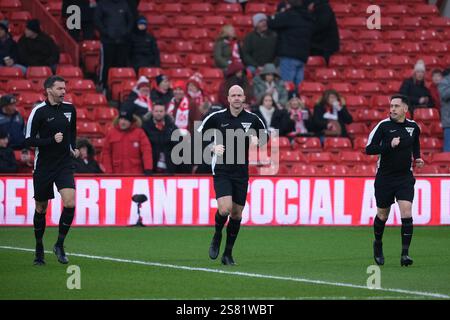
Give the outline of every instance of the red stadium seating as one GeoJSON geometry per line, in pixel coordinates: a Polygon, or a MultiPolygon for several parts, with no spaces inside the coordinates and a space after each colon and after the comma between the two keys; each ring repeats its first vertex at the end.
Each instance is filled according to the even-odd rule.
{"type": "Polygon", "coordinates": [[[68,92],[72,93],[76,95],[82,95],[90,92],[95,93],[95,85],[93,81],[92,80],[88,80],[82,79],[84,80],[73,80],[69,81],[66,87],[67,87],[68,92]]]}
{"type": "Polygon", "coordinates": [[[315,166],[314,165],[302,164],[297,164],[293,165],[290,171],[291,174],[295,175],[310,176],[314,176],[318,174],[320,170],[315,166]]]}
{"type": "Polygon", "coordinates": [[[42,101],[46,99],[44,97],[42,94],[34,92],[21,92],[17,97],[17,104],[18,106],[22,106],[26,108],[32,108],[34,104],[42,101]]]}
{"type": "Polygon", "coordinates": [[[22,6],[22,4],[20,0],[0,0],[0,7],[2,11],[7,12],[11,12],[20,10],[22,6]]]}
{"type": "Polygon", "coordinates": [[[83,74],[81,69],[79,67],[69,66],[64,66],[58,65],[57,69],[56,70],[56,74],[57,74],[67,80],[72,79],[81,79],[83,78],[83,74]]]}
{"type": "Polygon", "coordinates": [[[354,136],[359,136],[363,135],[366,136],[368,135],[368,128],[366,124],[365,123],[355,122],[347,125],[346,124],[346,129],[348,134],[353,137],[354,136]]]}
{"type": "Polygon", "coordinates": [[[26,77],[27,79],[32,80],[39,80],[46,79],[53,74],[49,66],[31,66],[27,68],[26,77]]]}
{"type": "Polygon", "coordinates": [[[344,71],[343,78],[347,80],[352,81],[356,83],[360,81],[364,81],[366,78],[366,71],[363,69],[347,69],[345,70],[344,71]]]}
{"type": "Polygon", "coordinates": [[[243,13],[242,12],[242,8],[240,4],[236,3],[220,3],[216,6],[215,13],[216,15],[225,16],[232,16],[243,13]]]}
{"type": "Polygon", "coordinates": [[[154,79],[156,77],[161,74],[163,74],[163,70],[161,68],[157,68],[141,67],[138,71],[138,77],[145,76],[150,79],[154,79]]]}
{"type": "Polygon", "coordinates": [[[188,12],[190,12],[190,14],[203,16],[207,14],[212,14],[214,11],[214,7],[212,4],[208,3],[204,3],[198,2],[200,3],[193,3],[189,5],[188,12]]]}
{"type": "Polygon", "coordinates": [[[319,56],[310,56],[307,61],[307,67],[325,67],[326,65],[325,59],[323,57],[319,56]]]}
{"type": "Polygon", "coordinates": [[[106,98],[103,94],[97,93],[88,93],[83,96],[83,107],[90,109],[99,108],[106,108],[108,107],[108,103],[106,98]]]}
{"type": "Polygon", "coordinates": [[[17,67],[0,67],[0,80],[1,82],[5,82],[9,80],[19,79],[23,79],[24,77],[24,75],[21,69],[17,67]]]}
{"type": "Polygon", "coordinates": [[[423,122],[427,124],[427,123],[436,122],[440,120],[439,112],[437,109],[431,108],[419,108],[414,110],[414,118],[415,120],[423,122]]]}
{"type": "Polygon", "coordinates": [[[270,14],[272,13],[274,8],[264,3],[258,3],[250,2],[246,5],[246,9],[245,10],[247,15],[253,15],[259,13],[263,13],[270,14]]]}
{"type": "Polygon", "coordinates": [[[351,150],[352,148],[352,144],[349,138],[341,137],[336,137],[330,138],[332,137],[326,137],[324,141],[324,150],[327,151],[332,152],[336,152],[346,150],[351,150]]]}
{"type": "Polygon", "coordinates": [[[334,161],[332,160],[334,160],[331,153],[329,152],[321,152],[317,153],[313,152],[307,155],[307,159],[309,163],[319,165],[328,165],[333,163],[334,161]]]}
{"type": "Polygon", "coordinates": [[[322,150],[322,146],[319,138],[315,137],[299,137],[295,138],[295,143],[294,147],[295,149],[299,149],[303,152],[321,152],[322,150]]]}
{"type": "Polygon", "coordinates": [[[362,176],[375,176],[376,172],[376,166],[374,165],[357,165],[351,170],[351,174],[362,176]]]}
{"type": "Polygon", "coordinates": [[[176,27],[179,29],[188,29],[192,27],[196,27],[200,23],[199,19],[195,16],[187,15],[186,16],[182,15],[180,16],[179,16],[175,19],[169,19],[170,24],[174,27],[176,27]]]}
{"type": "Polygon", "coordinates": [[[99,123],[95,122],[84,122],[80,123],[77,123],[77,132],[79,136],[86,137],[103,137],[104,135],[103,131],[99,123]]]}
{"type": "Polygon", "coordinates": [[[11,93],[16,92],[29,91],[33,91],[31,82],[30,80],[22,79],[19,79],[15,80],[9,80],[7,83],[6,88],[6,92],[11,93]]]}
{"type": "Polygon", "coordinates": [[[443,144],[441,140],[437,138],[433,137],[422,137],[421,140],[421,151],[424,152],[433,153],[438,152],[442,150],[443,144]]]}
{"type": "Polygon", "coordinates": [[[321,94],[325,90],[325,86],[322,83],[318,82],[311,82],[303,81],[299,86],[298,90],[302,95],[321,94]]]}
{"type": "Polygon", "coordinates": [[[99,122],[101,124],[111,123],[113,120],[118,114],[118,110],[114,108],[106,107],[108,108],[96,108],[94,111],[94,120],[99,122]]]}
{"type": "Polygon", "coordinates": [[[436,165],[438,165],[442,167],[447,167],[447,170],[450,165],[450,152],[443,152],[441,153],[436,153],[432,154],[432,163],[436,165]]]}
{"type": "Polygon", "coordinates": [[[346,166],[342,165],[338,165],[333,164],[329,165],[324,166],[323,171],[324,174],[331,176],[346,176],[349,170],[348,170],[346,166]]]}

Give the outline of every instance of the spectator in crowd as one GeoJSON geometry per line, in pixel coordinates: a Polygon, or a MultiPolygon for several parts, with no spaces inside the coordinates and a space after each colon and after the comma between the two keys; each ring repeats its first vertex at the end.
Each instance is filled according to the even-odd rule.
{"type": "Polygon", "coordinates": [[[105,173],[132,174],[143,174],[150,175],[153,169],[152,148],[147,136],[141,127],[142,123],[141,119],[130,112],[121,111],[117,119],[114,121],[114,125],[107,134],[102,152],[102,162],[105,173]]]}
{"type": "Polygon", "coordinates": [[[127,0],[128,5],[130,9],[133,18],[133,22],[134,20],[135,22],[138,17],[139,11],[138,13],[138,8],[140,0],[127,0]]]}
{"type": "Polygon", "coordinates": [[[200,73],[196,72],[188,79],[187,84],[187,95],[197,108],[198,112],[202,115],[208,112],[208,110],[211,104],[208,99],[205,95],[203,91],[203,77],[200,73]]]}
{"type": "Polygon", "coordinates": [[[244,89],[244,93],[246,98],[246,103],[250,106],[253,102],[253,89],[247,78],[245,66],[240,62],[235,62],[230,64],[225,73],[225,77],[219,88],[218,98],[218,102],[224,107],[228,107],[228,92],[230,88],[234,85],[238,85],[244,89]]]}
{"type": "Polygon", "coordinates": [[[152,89],[151,94],[151,100],[154,101],[159,101],[165,105],[167,107],[173,97],[173,91],[170,87],[170,83],[169,78],[165,75],[159,75],[155,78],[156,82],[156,87],[152,89]]]}
{"type": "Polygon", "coordinates": [[[432,72],[432,84],[431,84],[429,89],[434,105],[435,108],[439,109],[441,108],[440,97],[438,87],[439,83],[442,81],[443,77],[442,71],[439,69],[434,69],[432,72]]]}
{"type": "Polygon", "coordinates": [[[138,80],[132,91],[123,104],[121,109],[132,113],[142,118],[145,117],[145,118],[150,117],[153,108],[153,104],[150,95],[151,91],[150,86],[150,82],[148,78],[142,75],[138,80]]]}
{"type": "Polygon", "coordinates": [[[94,17],[96,4],[96,0],[62,0],[62,16],[64,20],[67,29],[67,19],[70,18],[73,13],[73,11],[66,12],[70,6],[75,5],[79,7],[81,16],[80,19],[81,24],[81,28],[68,28],[67,31],[72,37],[75,41],[79,42],[81,40],[91,40],[95,39],[95,32],[94,17]]]}
{"type": "Polygon", "coordinates": [[[278,108],[285,108],[288,98],[288,93],[284,85],[284,83],[280,78],[280,76],[274,64],[265,64],[260,74],[254,78],[253,82],[254,94],[256,100],[259,101],[264,95],[269,94],[272,96],[274,101],[278,108]]]}
{"type": "Polygon", "coordinates": [[[293,92],[292,96],[288,102],[286,107],[291,123],[287,127],[293,130],[287,135],[291,137],[304,136],[310,136],[314,130],[312,119],[312,113],[306,105],[304,100],[299,97],[293,92]]]}
{"type": "Polygon", "coordinates": [[[144,16],[140,16],[136,23],[136,27],[134,31],[131,36],[130,61],[137,74],[140,67],[160,67],[160,54],[156,39],[154,36],[147,32],[147,27],[148,23],[146,18],[144,16]]]}
{"type": "Polygon", "coordinates": [[[323,56],[328,66],[330,56],[339,51],[340,45],[340,40],[338,27],[335,14],[329,3],[329,0],[307,0],[309,12],[313,15],[314,25],[311,43],[311,49],[310,56],[323,56]]]}
{"type": "Polygon", "coordinates": [[[277,39],[276,33],[268,29],[267,24],[267,16],[261,12],[253,16],[253,22],[254,30],[247,34],[244,40],[243,48],[242,50],[244,63],[251,72],[255,74],[257,70],[261,71],[264,65],[268,63],[274,63],[275,59],[275,54],[277,39]]]}
{"type": "Polygon", "coordinates": [[[5,95],[0,98],[0,128],[8,133],[9,139],[9,147],[13,149],[18,150],[22,148],[25,138],[24,134],[25,124],[24,120],[22,116],[18,111],[16,107],[16,99],[14,95],[5,95]]]}
{"type": "Polygon", "coordinates": [[[100,38],[102,45],[102,60],[100,79],[101,83],[105,88],[107,84],[108,70],[112,67],[126,67],[128,63],[127,58],[129,54],[129,38],[135,22],[128,4],[125,0],[101,0],[97,5],[94,18],[96,26],[100,33],[100,38]]]}
{"type": "Polygon", "coordinates": [[[18,168],[17,167],[16,159],[15,158],[14,151],[9,147],[8,146],[8,133],[2,129],[0,129],[0,173],[16,173],[18,168]]]}
{"type": "Polygon", "coordinates": [[[59,61],[59,48],[51,37],[47,34],[41,31],[40,25],[40,21],[36,19],[32,19],[27,22],[24,34],[18,41],[18,47],[19,63],[27,67],[30,66],[48,66],[52,68],[53,72],[55,72],[57,64],[59,61]]]}
{"type": "Polygon", "coordinates": [[[400,93],[408,97],[410,104],[410,110],[412,116],[415,109],[421,107],[433,107],[434,103],[429,90],[425,85],[425,73],[426,69],[423,60],[418,60],[414,67],[413,76],[404,80],[399,90],[400,93]]]}
{"type": "Polygon", "coordinates": [[[86,139],[79,139],[77,142],[77,148],[80,152],[80,156],[74,159],[75,173],[91,173],[95,174],[103,172],[98,163],[95,159],[95,150],[91,143],[86,139]]]}
{"type": "Polygon", "coordinates": [[[441,102],[441,107],[440,111],[441,117],[441,121],[444,132],[444,152],[450,152],[450,67],[443,72],[443,78],[441,82],[440,82],[438,86],[441,102]]]}
{"type": "Polygon", "coordinates": [[[294,82],[297,88],[304,78],[304,68],[309,56],[311,38],[313,30],[313,21],[311,15],[303,5],[303,0],[287,0],[291,7],[284,12],[278,13],[272,18],[268,20],[268,27],[276,31],[278,36],[277,49],[276,51],[280,61],[281,78],[285,81],[290,81],[294,82]]]}
{"type": "Polygon", "coordinates": [[[344,100],[337,91],[331,89],[325,91],[317,104],[315,105],[313,115],[313,124],[316,135],[322,138],[324,136],[340,136],[345,137],[347,136],[346,125],[352,123],[353,119],[346,107],[344,100]]]}
{"type": "Polygon", "coordinates": [[[17,63],[18,59],[18,47],[16,42],[11,35],[8,30],[8,26],[6,21],[1,21],[0,24],[0,66],[11,67],[17,67],[21,69],[23,74],[27,73],[26,72],[26,67],[21,65],[17,63]]]}
{"type": "Polygon", "coordinates": [[[253,109],[253,111],[258,117],[264,121],[266,127],[272,135],[286,136],[290,132],[294,130],[291,127],[291,123],[289,120],[289,115],[285,109],[279,109],[276,105],[274,100],[271,94],[267,93],[261,97],[259,106],[253,109]]]}
{"type": "Polygon", "coordinates": [[[197,106],[189,98],[186,94],[186,84],[182,81],[176,81],[173,86],[174,96],[168,106],[167,110],[167,114],[173,119],[174,123],[181,131],[184,136],[188,132],[192,133],[194,128],[194,121],[198,121],[201,119],[201,115],[199,111],[197,106]]]}
{"type": "Polygon", "coordinates": [[[147,135],[151,143],[152,149],[153,168],[155,173],[165,173],[172,174],[176,172],[176,168],[172,161],[171,154],[173,148],[177,142],[172,141],[171,138],[172,134],[177,128],[171,117],[167,115],[165,106],[159,103],[155,103],[151,117],[143,123],[143,128],[147,135]]]}
{"type": "Polygon", "coordinates": [[[237,62],[242,62],[241,57],[241,46],[239,41],[236,37],[235,28],[231,25],[226,25],[222,28],[221,32],[214,45],[214,58],[216,67],[217,67],[225,71],[230,64],[237,62]]]}

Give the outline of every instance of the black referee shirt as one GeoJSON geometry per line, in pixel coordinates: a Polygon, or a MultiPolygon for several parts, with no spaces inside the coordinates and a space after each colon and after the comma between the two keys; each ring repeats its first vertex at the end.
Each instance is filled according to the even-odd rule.
{"type": "Polygon", "coordinates": [[[412,173],[412,157],[416,159],[420,158],[420,140],[419,142],[420,130],[416,122],[406,119],[401,123],[393,121],[390,117],[380,121],[370,134],[366,148],[366,154],[373,155],[379,154],[377,176],[396,176],[412,173]],[[391,142],[394,137],[400,137],[400,144],[396,147],[392,149],[391,142]]]}
{"type": "Polygon", "coordinates": [[[213,174],[222,174],[231,176],[248,178],[248,152],[250,144],[248,130],[253,129],[259,139],[260,146],[268,140],[268,133],[262,120],[255,114],[244,109],[236,117],[231,114],[229,107],[212,113],[205,118],[197,130],[203,134],[210,129],[215,129],[221,133],[223,141],[219,140],[215,134],[214,139],[214,144],[223,144],[225,147],[225,151],[222,157],[217,157],[213,154],[212,165],[212,170],[213,174]],[[242,160],[242,141],[235,137],[234,140],[234,157],[227,157],[227,146],[230,142],[227,145],[227,131],[229,137],[234,134],[241,134],[245,136],[245,141],[243,149],[245,153],[242,160]],[[261,132],[265,136],[260,136],[261,132]]]}
{"type": "Polygon", "coordinates": [[[76,149],[76,112],[75,108],[71,103],[65,102],[55,105],[51,105],[47,99],[34,107],[28,119],[25,138],[25,145],[29,147],[35,147],[35,162],[34,166],[35,172],[52,172],[59,169],[72,166],[71,149],[76,149]],[[63,139],[61,143],[56,143],[54,137],[57,132],[63,133],[63,139]]]}

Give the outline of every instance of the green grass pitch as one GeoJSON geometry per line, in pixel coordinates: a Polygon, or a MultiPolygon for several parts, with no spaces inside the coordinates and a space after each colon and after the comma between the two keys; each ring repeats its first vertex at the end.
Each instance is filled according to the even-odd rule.
{"type": "MultiPolygon", "coordinates": [[[[398,227],[387,227],[384,239],[384,247],[386,263],[381,269],[381,290],[369,290],[366,286],[368,276],[367,268],[374,264],[372,256],[372,229],[364,227],[243,227],[241,231],[233,254],[238,265],[233,267],[222,266],[219,259],[213,261],[208,258],[208,249],[213,227],[81,228],[72,228],[66,241],[66,251],[70,260],[69,265],[60,265],[52,252],[46,253],[47,266],[41,267],[32,266],[33,252],[20,250],[19,248],[34,249],[33,228],[10,228],[4,227],[0,229],[0,299],[443,299],[450,299],[450,257],[448,249],[450,245],[450,227],[416,227],[410,253],[415,262],[410,268],[400,267],[400,231],[398,227]],[[67,285],[67,268],[70,264],[80,266],[81,289],[68,290],[67,285]]],[[[50,251],[56,238],[57,228],[47,228],[44,240],[46,250],[50,251]]]]}

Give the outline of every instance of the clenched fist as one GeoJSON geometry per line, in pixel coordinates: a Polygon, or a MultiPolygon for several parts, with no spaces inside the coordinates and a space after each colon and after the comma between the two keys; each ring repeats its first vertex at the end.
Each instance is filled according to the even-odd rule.
{"type": "Polygon", "coordinates": [[[398,146],[400,142],[400,137],[396,137],[392,139],[391,144],[392,148],[394,148],[398,146]]]}
{"type": "Polygon", "coordinates": [[[61,143],[63,140],[63,133],[59,132],[56,134],[55,134],[54,138],[56,142],[57,143],[61,143]]]}

